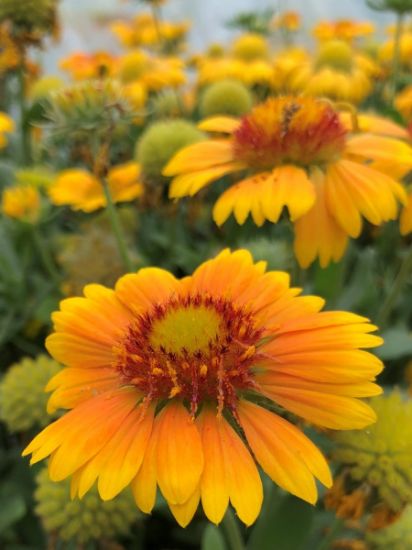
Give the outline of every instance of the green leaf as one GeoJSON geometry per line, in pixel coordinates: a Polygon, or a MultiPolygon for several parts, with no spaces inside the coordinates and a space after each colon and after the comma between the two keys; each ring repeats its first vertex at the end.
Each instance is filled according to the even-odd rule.
{"type": "Polygon", "coordinates": [[[267,499],[259,519],[253,529],[247,546],[248,550],[272,550],[275,548],[279,550],[302,550],[309,534],[316,510],[314,507],[291,495],[286,495],[279,498],[279,494],[273,489],[267,499]]]}
{"type": "Polygon", "coordinates": [[[26,514],[26,504],[23,496],[17,493],[12,493],[8,491],[6,487],[5,487],[0,494],[0,533],[4,532],[8,528],[21,519],[26,514]]]}
{"type": "Polygon", "coordinates": [[[384,345],[376,350],[377,355],[383,360],[391,360],[400,358],[406,356],[412,355],[412,333],[405,328],[407,327],[399,327],[397,328],[390,329],[383,333],[384,345]]]}
{"type": "Polygon", "coordinates": [[[226,550],[226,544],[223,536],[219,528],[212,524],[208,524],[204,531],[201,544],[201,550],[226,550]]]}

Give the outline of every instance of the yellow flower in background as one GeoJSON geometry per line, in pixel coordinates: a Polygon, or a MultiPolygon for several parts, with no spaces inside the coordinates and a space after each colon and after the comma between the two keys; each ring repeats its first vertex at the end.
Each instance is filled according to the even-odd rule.
{"type": "Polygon", "coordinates": [[[319,97],[327,97],[334,100],[346,101],[358,104],[372,91],[372,82],[369,74],[350,45],[343,40],[335,40],[322,43],[315,57],[296,67],[289,80],[290,91],[300,93],[304,95],[319,97]]]}
{"type": "Polygon", "coordinates": [[[280,487],[313,504],[317,499],[316,478],[329,488],[332,481],[327,463],[318,449],[296,426],[253,400],[262,396],[284,410],[319,425],[338,430],[360,429],[375,421],[374,411],[358,398],[380,394],[381,390],[374,382],[383,365],[374,355],[362,350],[381,345],[382,339],[372,334],[376,328],[365,318],[346,312],[321,312],[325,301],[315,296],[299,297],[300,289],[289,288],[289,276],[283,272],[265,272],[265,262],[254,263],[248,250],[225,251],[200,266],[192,275],[179,280],[163,269],[147,268],[120,278],[113,291],[100,285],[85,286],[84,297],[64,300],[53,317],[55,332],[48,338],[46,347],[66,368],[49,382],[48,390],[53,390],[48,410],[58,407],[72,409],[36,437],[24,451],[34,463],[51,455],[48,474],[55,482],[71,476],[71,496],[86,494],[96,481],[102,500],[111,500],[130,484],[138,507],[146,514],[153,510],[158,486],[177,520],[184,527],[190,522],[201,500],[207,519],[219,524],[231,502],[242,522],[251,525],[259,514],[264,493],[256,462],[280,487]]]}
{"type": "Polygon", "coordinates": [[[332,456],[342,472],[335,483],[344,485],[343,498],[333,498],[336,494],[336,487],[331,489],[332,498],[326,499],[331,507],[335,508],[341,517],[350,516],[352,511],[348,505],[348,496],[357,490],[362,494],[363,506],[362,511],[370,511],[378,504],[390,513],[399,513],[408,504],[412,504],[412,399],[402,396],[397,390],[389,394],[373,398],[369,403],[375,411],[378,419],[374,425],[363,431],[334,432],[333,439],[336,445],[332,449],[332,456]]]}
{"type": "Polygon", "coordinates": [[[140,79],[150,67],[151,63],[149,55],[141,49],[132,49],[118,59],[118,76],[121,81],[126,84],[140,79]]]}
{"type": "Polygon", "coordinates": [[[5,113],[0,111],[0,149],[5,147],[8,142],[6,135],[15,131],[15,125],[13,119],[5,113]]]}
{"type": "Polygon", "coordinates": [[[407,235],[412,232],[412,188],[409,191],[407,202],[401,212],[400,219],[400,231],[401,235],[407,235]]]}
{"type": "Polygon", "coordinates": [[[150,60],[150,68],[142,77],[142,83],[149,91],[158,91],[168,87],[176,88],[181,86],[186,83],[187,79],[184,62],[180,59],[176,57],[155,57],[150,60]]]}
{"type": "Polygon", "coordinates": [[[269,54],[269,46],[267,41],[261,34],[248,33],[240,36],[235,40],[232,46],[232,53],[234,57],[246,61],[252,61],[258,59],[266,59],[269,54]]]}
{"type": "Polygon", "coordinates": [[[190,23],[185,21],[174,23],[164,20],[156,21],[151,13],[141,13],[136,16],[130,21],[117,21],[112,24],[111,29],[123,46],[130,48],[141,46],[154,46],[159,44],[159,40],[172,43],[182,41],[185,37],[190,28],[190,23]]]}
{"type": "Polygon", "coordinates": [[[279,93],[285,93],[290,92],[291,88],[290,82],[293,77],[294,72],[304,65],[310,62],[310,56],[304,48],[298,47],[290,47],[278,53],[274,59],[272,72],[271,83],[272,89],[279,93]]]}
{"type": "MultiPolygon", "coordinates": [[[[401,37],[400,42],[400,46],[399,57],[401,65],[405,70],[410,70],[412,67],[412,32],[404,32],[401,37]]],[[[381,62],[391,68],[394,54],[394,41],[395,40],[391,39],[381,45],[378,51],[378,57],[381,62]]]]}
{"type": "Polygon", "coordinates": [[[295,229],[295,252],[301,267],[308,267],[318,256],[322,267],[333,261],[337,261],[343,256],[349,237],[356,238],[361,234],[363,217],[375,225],[396,218],[398,213],[397,201],[406,202],[406,194],[402,186],[389,176],[369,166],[369,161],[391,161],[412,167],[412,149],[405,143],[397,139],[367,134],[350,135],[329,102],[310,98],[283,97],[270,99],[256,107],[240,120],[226,117],[217,117],[205,121],[199,126],[206,131],[225,133],[228,137],[215,138],[192,145],[178,152],[165,169],[164,175],[174,177],[170,189],[169,197],[176,199],[186,196],[192,196],[212,182],[230,174],[241,173],[237,182],[223,193],[214,206],[213,217],[218,226],[223,224],[233,212],[238,223],[242,225],[250,214],[257,225],[262,225],[267,220],[275,224],[280,218],[283,208],[287,207],[295,229]]]}
{"type": "Polygon", "coordinates": [[[205,58],[199,62],[198,71],[198,85],[202,86],[226,79],[235,79],[240,81],[248,86],[261,85],[269,85],[273,77],[273,68],[270,62],[262,59],[258,59],[250,61],[246,61],[230,57],[225,57],[216,59],[210,58],[205,58]]]}
{"type": "Polygon", "coordinates": [[[76,52],[62,59],[59,64],[60,68],[67,72],[73,80],[85,80],[97,78],[104,76],[109,76],[113,74],[117,63],[115,56],[106,51],[101,51],[90,54],[81,52],[76,52]]]}
{"type": "Polygon", "coordinates": [[[31,185],[22,184],[6,187],[3,192],[1,208],[4,215],[30,223],[34,223],[38,221],[40,215],[41,205],[41,201],[39,191],[31,185]]]}
{"type": "Polygon", "coordinates": [[[371,36],[375,31],[375,27],[373,23],[369,21],[365,21],[361,22],[348,19],[339,19],[335,21],[319,21],[313,29],[313,35],[320,41],[326,41],[334,39],[344,40],[350,42],[356,39],[371,36]]]}
{"type": "MultiPolygon", "coordinates": [[[[80,210],[84,212],[92,212],[100,208],[105,207],[107,203],[103,187],[100,181],[89,172],[83,169],[71,169],[61,172],[50,186],[48,190],[49,196],[52,203],[58,206],[69,206],[74,210],[80,210]]],[[[138,164],[132,162],[117,166],[110,169],[107,178],[108,185],[114,202],[130,202],[142,195],[143,188],[140,182],[140,168],[138,164]]]]}

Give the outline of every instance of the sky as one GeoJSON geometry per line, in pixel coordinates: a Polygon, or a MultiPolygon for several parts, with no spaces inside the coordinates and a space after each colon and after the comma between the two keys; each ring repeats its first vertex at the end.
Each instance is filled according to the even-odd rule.
{"type": "MultiPolygon", "coordinates": [[[[372,19],[382,26],[392,21],[390,15],[373,12],[366,5],[365,0],[193,0],[169,0],[162,9],[164,17],[174,20],[189,19],[193,21],[190,42],[194,51],[200,51],[211,42],[229,42],[232,33],[225,28],[225,22],[241,11],[262,10],[269,7],[282,10],[289,9],[298,11],[303,15],[305,28],[309,29],[319,18],[330,19],[339,18],[372,19]]],[[[61,43],[50,48],[41,56],[48,72],[57,72],[58,59],[74,51],[93,51],[97,49],[115,50],[117,43],[103,24],[110,19],[125,17],[141,9],[142,3],[137,0],[62,0],[60,9],[63,29],[61,43]]]]}

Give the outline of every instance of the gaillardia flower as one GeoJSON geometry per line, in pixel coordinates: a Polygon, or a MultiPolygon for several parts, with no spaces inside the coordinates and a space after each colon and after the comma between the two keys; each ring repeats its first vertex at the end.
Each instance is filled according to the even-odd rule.
{"type": "Polygon", "coordinates": [[[181,281],[162,269],[147,268],[120,278],[113,291],[100,285],[86,285],[83,297],[63,300],[60,310],[53,315],[55,331],[46,341],[49,352],[67,367],[49,382],[48,390],[54,390],[48,408],[72,409],[34,438],[23,454],[33,453],[32,464],[49,456],[50,479],[57,481],[72,476],[71,495],[84,495],[98,479],[98,490],[103,500],[110,500],[131,483],[137,505],[144,513],[153,510],[158,486],[180,525],[187,526],[201,501],[206,515],[212,522],[220,523],[230,501],[246,525],[254,523],[262,505],[262,486],[255,460],[278,485],[312,504],[317,500],[316,478],[329,487],[332,482],[328,466],[321,453],[298,428],[272,411],[275,406],[316,424],[337,430],[362,428],[376,420],[371,407],[356,398],[378,394],[381,388],[372,382],[383,366],[377,358],[362,349],[381,345],[382,339],[370,333],[376,329],[364,318],[347,312],[320,312],[325,302],[316,296],[298,297],[299,289],[289,287],[289,276],[283,272],[265,272],[265,262],[254,263],[248,250],[224,251],[181,281]]]}
{"type": "Polygon", "coordinates": [[[372,161],[390,161],[412,166],[412,150],[406,143],[390,137],[365,134],[350,134],[329,102],[311,98],[280,97],[272,98],[257,106],[247,115],[240,119],[218,117],[206,120],[200,125],[201,129],[230,135],[193,144],[177,153],[164,170],[165,176],[174,176],[170,189],[170,198],[193,195],[213,181],[236,172],[243,172],[242,178],[221,195],[214,207],[213,216],[218,225],[223,224],[233,211],[238,224],[243,224],[250,213],[259,227],[266,219],[274,223],[278,221],[284,207],[288,208],[291,219],[295,224],[295,252],[301,266],[306,267],[319,256],[321,266],[326,266],[331,260],[338,261],[344,253],[349,236],[356,239],[361,233],[363,216],[374,225],[397,217],[397,200],[406,201],[404,188],[392,178],[368,165],[372,161]]]}
{"type": "MultiPolygon", "coordinates": [[[[107,201],[102,183],[92,174],[84,169],[77,168],[66,170],[60,173],[49,187],[48,191],[51,202],[58,206],[69,206],[74,210],[78,210],[89,213],[106,206],[107,201]]],[[[115,166],[110,169],[107,176],[107,181],[114,203],[132,201],[142,195],[143,189],[140,179],[140,166],[136,163],[130,162],[125,164],[115,166]]]]}

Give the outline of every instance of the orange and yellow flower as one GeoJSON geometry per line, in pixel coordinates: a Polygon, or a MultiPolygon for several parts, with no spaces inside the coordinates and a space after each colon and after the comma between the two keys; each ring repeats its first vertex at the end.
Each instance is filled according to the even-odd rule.
{"type": "Polygon", "coordinates": [[[41,206],[41,201],[39,191],[34,187],[30,185],[14,185],[4,189],[2,197],[1,209],[4,215],[30,223],[35,223],[39,218],[41,206]]]}
{"type": "Polygon", "coordinates": [[[206,516],[214,523],[220,523],[230,502],[245,525],[253,524],[260,511],[263,497],[262,485],[256,463],[282,488],[313,504],[317,498],[316,478],[329,488],[332,482],[328,465],[319,450],[296,426],[272,411],[274,406],[320,426],[338,430],[363,428],[376,420],[372,409],[358,398],[379,394],[382,390],[373,381],[382,368],[380,360],[364,350],[382,344],[382,340],[371,333],[376,329],[367,319],[348,312],[320,312],[325,301],[315,296],[299,297],[300,289],[290,288],[286,272],[265,272],[265,262],[254,263],[248,250],[225,251],[200,266],[192,275],[179,280],[163,269],[147,268],[120,278],[113,291],[100,285],[85,286],[84,297],[65,299],[53,317],[55,331],[47,340],[46,347],[55,359],[67,366],[49,382],[47,390],[53,390],[48,406],[50,411],[60,408],[72,409],[40,433],[23,452],[32,455],[32,464],[49,456],[49,475],[55,482],[71,476],[71,494],[82,496],[97,482],[101,498],[109,501],[130,483],[138,508],[149,514],[154,506],[158,486],[181,526],[188,525],[201,501],[206,516]]]}
{"type": "MultiPolygon", "coordinates": [[[[74,210],[80,210],[84,212],[91,212],[106,206],[107,202],[102,183],[92,174],[84,169],[71,169],[61,172],[50,186],[48,190],[49,196],[53,204],[60,206],[69,206],[74,210]]],[[[139,180],[140,178],[140,168],[138,164],[131,162],[126,164],[116,166],[110,169],[107,178],[108,186],[114,202],[126,202],[131,201],[139,197],[143,191],[143,187],[139,180]]]]}
{"type": "Polygon", "coordinates": [[[267,220],[276,224],[286,206],[295,227],[295,252],[301,266],[306,267],[318,257],[322,266],[341,258],[347,246],[348,236],[355,238],[361,234],[363,217],[376,226],[398,215],[397,200],[406,202],[406,195],[402,186],[389,176],[367,165],[372,161],[391,162],[412,166],[412,150],[408,144],[394,138],[369,134],[350,134],[329,102],[308,98],[283,97],[270,99],[256,107],[242,119],[219,117],[204,121],[200,126],[203,130],[228,134],[228,136],[208,140],[191,145],[178,152],[164,170],[164,175],[174,177],[170,189],[170,197],[175,199],[196,194],[201,189],[226,175],[241,172],[244,176],[221,195],[214,207],[213,218],[218,225],[223,224],[233,212],[238,223],[243,225],[250,213],[256,224],[260,226],[267,220]]]}

